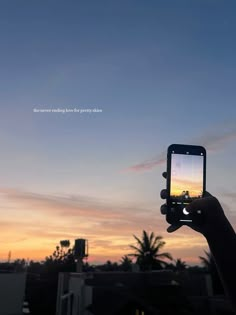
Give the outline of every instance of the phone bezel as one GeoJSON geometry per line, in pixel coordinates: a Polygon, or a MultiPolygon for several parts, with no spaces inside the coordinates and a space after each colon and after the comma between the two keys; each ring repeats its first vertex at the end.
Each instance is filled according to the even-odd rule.
{"type": "MultiPolygon", "coordinates": [[[[189,155],[201,155],[202,152],[203,154],[203,196],[206,190],[206,150],[203,146],[195,145],[173,144],[168,147],[167,154],[167,201],[166,199],[167,205],[167,212],[166,219],[168,223],[173,224],[179,223],[181,222],[177,219],[175,214],[171,212],[170,190],[171,176],[171,155],[173,151],[177,154],[185,154],[189,151],[189,155]]],[[[181,224],[185,224],[182,221],[181,224]]]]}

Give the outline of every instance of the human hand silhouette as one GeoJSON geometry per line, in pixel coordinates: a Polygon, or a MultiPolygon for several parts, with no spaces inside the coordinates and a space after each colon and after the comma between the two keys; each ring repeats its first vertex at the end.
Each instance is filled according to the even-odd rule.
{"type": "MultiPolygon", "coordinates": [[[[218,200],[207,191],[202,198],[193,201],[185,208],[190,214],[194,221],[184,223],[194,230],[203,234],[207,241],[221,279],[226,293],[236,314],[236,275],[235,271],[236,259],[236,255],[229,255],[229,250],[236,248],[236,236],[235,231],[226,217],[222,208],[218,200]],[[201,210],[200,219],[199,218],[199,210],[201,210]]],[[[170,225],[167,229],[168,232],[174,232],[182,226],[181,222],[174,225],[170,225]]],[[[166,216],[168,208],[166,204],[161,206],[161,213],[166,216]]],[[[167,199],[167,190],[163,189],[160,194],[162,199],[167,199]]],[[[167,174],[165,171],[162,176],[167,179],[167,174]]]]}
{"type": "MultiPolygon", "coordinates": [[[[224,212],[218,200],[208,192],[205,192],[203,198],[197,199],[190,203],[186,208],[187,211],[192,214],[193,222],[188,222],[184,225],[186,225],[192,228],[192,229],[205,235],[210,233],[217,229],[226,219],[224,212]],[[200,209],[200,214],[198,213],[200,209]]],[[[180,223],[175,224],[171,225],[166,229],[169,233],[173,232],[179,229],[183,225],[180,223]]],[[[163,204],[160,209],[162,214],[166,216],[168,208],[166,204],[163,204]]],[[[162,199],[167,199],[167,190],[163,189],[160,194],[162,199]]],[[[165,179],[167,178],[167,172],[165,172],[162,174],[165,179]]]]}

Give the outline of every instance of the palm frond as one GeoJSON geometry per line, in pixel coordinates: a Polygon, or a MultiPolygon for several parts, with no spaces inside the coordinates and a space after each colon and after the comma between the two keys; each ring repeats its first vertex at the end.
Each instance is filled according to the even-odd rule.
{"type": "Polygon", "coordinates": [[[158,254],[157,253],[156,257],[161,258],[166,258],[170,260],[173,260],[173,258],[171,254],[166,252],[158,254]]]}
{"type": "Polygon", "coordinates": [[[143,243],[142,242],[137,236],[133,235],[133,236],[136,240],[142,249],[143,246],[143,243]]]}
{"type": "Polygon", "coordinates": [[[131,245],[129,246],[141,255],[143,254],[143,251],[137,247],[133,245],[131,245]]]}

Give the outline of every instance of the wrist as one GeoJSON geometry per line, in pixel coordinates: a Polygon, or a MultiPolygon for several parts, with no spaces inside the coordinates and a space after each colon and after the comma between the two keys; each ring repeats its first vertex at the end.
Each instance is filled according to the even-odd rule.
{"type": "Polygon", "coordinates": [[[207,240],[216,239],[220,238],[222,241],[222,237],[226,236],[229,232],[231,235],[231,233],[233,229],[224,213],[218,220],[213,220],[215,221],[211,223],[213,224],[207,224],[204,228],[202,232],[202,233],[207,240]]]}

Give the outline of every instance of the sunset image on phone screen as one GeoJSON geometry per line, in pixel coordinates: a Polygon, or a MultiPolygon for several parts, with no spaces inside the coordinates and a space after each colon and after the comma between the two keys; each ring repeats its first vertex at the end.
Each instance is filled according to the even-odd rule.
{"type": "Polygon", "coordinates": [[[183,201],[187,202],[197,198],[201,198],[203,191],[203,167],[204,159],[203,155],[174,154],[172,154],[171,165],[171,178],[170,193],[172,201],[183,201]]]}

